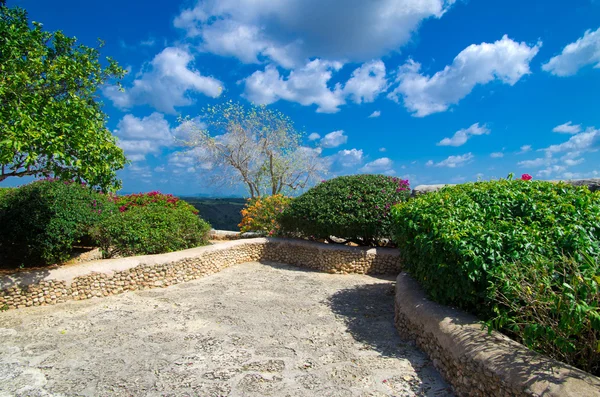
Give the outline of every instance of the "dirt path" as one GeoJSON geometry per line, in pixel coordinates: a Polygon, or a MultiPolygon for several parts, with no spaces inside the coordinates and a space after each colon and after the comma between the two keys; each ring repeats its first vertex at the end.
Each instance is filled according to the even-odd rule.
{"type": "Polygon", "coordinates": [[[445,396],[450,394],[448,387],[418,348],[399,338],[393,325],[393,279],[355,275],[343,276],[318,273],[278,264],[246,263],[199,280],[166,288],[129,293],[105,298],[17,310],[0,313],[0,396],[388,396],[445,396]]]}

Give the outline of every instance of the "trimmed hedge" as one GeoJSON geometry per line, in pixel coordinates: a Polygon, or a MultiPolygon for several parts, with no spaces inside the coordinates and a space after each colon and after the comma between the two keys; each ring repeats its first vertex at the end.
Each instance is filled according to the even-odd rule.
{"type": "Polygon", "coordinates": [[[0,253],[2,267],[25,267],[49,265],[62,262],[70,258],[73,246],[83,241],[90,244],[89,235],[92,227],[116,210],[114,204],[104,195],[95,191],[89,187],[74,182],[49,179],[31,183],[4,194],[0,200],[0,253]]]}
{"type": "Polygon", "coordinates": [[[600,359],[600,287],[600,192],[591,193],[587,187],[577,187],[567,184],[522,179],[470,183],[444,188],[437,192],[426,194],[394,207],[392,211],[395,225],[395,237],[405,268],[421,285],[432,299],[443,304],[457,306],[479,316],[489,327],[501,330],[529,347],[598,375],[600,359]]]}
{"type": "Polygon", "coordinates": [[[124,256],[165,253],[208,244],[208,236],[211,226],[186,207],[168,207],[158,203],[152,203],[141,206],[135,206],[123,211],[118,212],[100,223],[94,234],[105,257],[124,256]]]}
{"type": "Polygon", "coordinates": [[[488,276],[491,270],[508,262],[521,262],[524,266],[541,258],[558,259],[565,255],[576,255],[581,252],[594,256],[600,254],[600,194],[592,193],[585,187],[576,187],[563,183],[517,180],[501,180],[497,181],[470,183],[444,188],[437,192],[424,195],[394,207],[392,211],[395,222],[395,241],[404,259],[406,268],[421,284],[435,300],[444,304],[457,305],[468,310],[479,312],[489,309],[481,306],[486,299],[491,280],[488,276]]]}
{"type": "Polygon", "coordinates": [[[407,200],[410,194],[409,181],[389,176],[379,175],[354,175],[335,178],[321,183],[292,201],[290,205],[282,214],[279,220],[284,233],[299,237],[331,240],[331,236],[362,245],[378,245],[385,239],[390,239],[392,235],[392,220],[390,214],[390,209],[393,205],[407,200]]]}

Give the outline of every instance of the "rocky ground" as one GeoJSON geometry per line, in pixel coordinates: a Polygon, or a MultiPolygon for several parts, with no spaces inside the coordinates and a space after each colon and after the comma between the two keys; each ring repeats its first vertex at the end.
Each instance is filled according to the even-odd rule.
{"type": "Polygon", "coordinates": [[[339,396],[446,396],[452,393],[423,353],[411,344],[400,339],[393,325],[393,279],[356,275],[329,275],[276,264],[247,263],[229,268],[213,276],[163,289],[155,289],[84,301],[74,301],[54,306],[34,307],[0,313],[0,396],[339,396]]]}

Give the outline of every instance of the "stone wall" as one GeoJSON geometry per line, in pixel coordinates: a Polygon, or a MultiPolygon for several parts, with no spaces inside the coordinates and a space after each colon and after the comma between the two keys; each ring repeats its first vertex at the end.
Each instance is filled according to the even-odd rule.
{"type": "Polygon", "coordinates": [[[117,294],[127,291],[163,287],[192,280],[218,272],[230,266],[246,262],[263,260],[285,263],[331,273],[390,274],[397,274],[401,268],[398,250],[386,248],[363,248],[331,245],[298,240],[256,238],[232,241],[172,253],[95,261],[56,269],[14,273],[0,278],[0,309],[9,309],[54,304],[70,300],[80,300],[117,294]]]}
{"type": "Polygon", "coordinates": [[[406,274],[402,272],[397,278],[395,298],[395,321],[397,329],[402,337],[413,340],[431,359],[434,365],[460,396],[600,396],[600,379],[580,370],[531,351],[520,344],[497,332],[487,333],[477,318],[464,312],[429,301],[418,284],[406,274]]]}

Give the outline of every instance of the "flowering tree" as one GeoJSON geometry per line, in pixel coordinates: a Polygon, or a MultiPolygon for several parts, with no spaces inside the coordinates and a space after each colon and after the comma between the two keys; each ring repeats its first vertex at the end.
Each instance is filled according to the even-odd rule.
{"type": "Polygon", "coordinates": [[[295,129],[292,121],[282,113],[262,106],[253,106],[247,107],[237,102],[230,101],[214,106],[210,106],[204,110],[201,123],[188,117],[181,120],[180,134],[186,137],[181,141],[200,162],[211,163],[214,168],[218,167],[221,172],[214,175],[213,183],[244,183],[251,198],[256,198],[265,195],[273,195],[305,188],[318,179],[325,169],[320,152],[301,145],[302,134],[295,129]]]}

